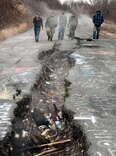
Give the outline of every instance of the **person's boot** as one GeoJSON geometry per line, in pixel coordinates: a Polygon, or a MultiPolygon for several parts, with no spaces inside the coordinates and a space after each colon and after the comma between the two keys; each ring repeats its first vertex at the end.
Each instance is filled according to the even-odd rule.
{"type": "Polygon", "coordinates": [[[99,39],[99,33],[97,33],[97,35],[96,39],[99,39]]]}
{"type": "Polygon", "coordinates": [[[93,39],[96,39],[96,32],[93,32],[93,39]]]}
{"type": "Polygon", "coordinates": [[[53,40],[51,36],[50,42],[51,41],[53,40]]]}
{"type": "Polygon", "coordinates": [[[35,38],[35,42],[38,42],[39,40],[36,36],[35,38]]]}

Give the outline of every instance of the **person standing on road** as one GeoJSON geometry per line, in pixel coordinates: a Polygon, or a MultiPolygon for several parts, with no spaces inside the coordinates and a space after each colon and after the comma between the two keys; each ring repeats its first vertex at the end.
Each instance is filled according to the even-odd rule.
{"type": "Polygon", "coordinates": [[[47,18],[45,25],[48,38],[48,41],[52,41],[55,33],[55,29],[57,26],[57,17],[53,16],[51,16],[47,18]]]}
{"type": "Polygon", "coordinates": [[[63,12],[62,14],[59,18],[59,27],[58,40],[63,40],[64,38],[65,29],[67,24],[67,18],[64,14],[63,12]]]}
{"type": "Polygon", "coordinates": [[[69,37],[72,41],[73,40],[75,35],[75,31],[77,27],[77,20],[75,16],[73,15],[72,15],[69,20],[69,37]]]}
{"type": "Polygon", "coordinates": [[[43,29],[43,22],[42,18],[38,15],[36,15],[33,19],[34,29],[35,37],[35,41],[38,42],[39,40],[39,39],[41,28],[43,29]]]}
{"type": "Polygon", "coordinates": [[[96,15],[93,16],[94,29],[93,34],[93,39],[99,39],[99,35],[101,27],[102,23],[103,25],[104,20],[103,13],[102,15],[101,11],[96,11],[96,15]]]}

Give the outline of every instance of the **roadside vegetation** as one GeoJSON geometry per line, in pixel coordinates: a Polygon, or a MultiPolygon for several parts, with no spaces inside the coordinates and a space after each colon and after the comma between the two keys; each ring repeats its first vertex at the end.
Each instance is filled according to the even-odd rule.
{"type": "MultiPolygon", "coordinates": [[[[116,11],[115,7],[116,5],[116,1],[114,0],[108,1],[110,0],[90,0],[91,4],[91,5],[87,3],[82,2],[78,3],[78,7],[75,8],[81,11],[78,12],[81,12],[85,14],[89,14],[91,17],[92,18],[96,11],[97,10],[101,10],[104,15],[105,19],[105,24],[103,26],[103,30],[106,32],[114,33],[115,36],[116,32],[116,11]]],[[[75,4],[72,4],[72,6],[75,6],[75,4]]]]}
{"type": "Polygon", "coordinates": [[[23,32],[30,28],[32,25],[32,20],[33,16],[39,12],[42,16],[46,16],[48,10],[52,9],[57,10],[61,9],[66,10],[67,8],[67,6],[66,5],[62,6],[58,0],[22,0],[0,0],[0,36],[0,40],[3,40],[12,35],[14,35],[18,33],[23,32]]]}
{"type": "Polygon", "coordinates": [[[29,21],[28,10],[22,2],[23,1],[17,0],[1,0],[0,3],[0,38],[1,40],[5,39],[10,36],[13,35],[17,34],[17,33],[26,31],[29,25],[29,21]]]}
{"type": "Polygon", "coordinates": [[[90,6],[90,14],[92,14],[96,11],[94,10],[102,10],[103,13],[106,21],[106,24],[103,25],[103,30],[107,32],[114,33],[116,34],[116,11],[115,7],[116,5],[116,1],[114,0],[111,1],[107,0],[92,0],[93,2],[93,4],[94,5],[90,6]]]}
{"type": "MultiPolygon", "coordinates": [[[[42,16],[50,15],[48,13],[50,9],[55,10],[69,10],[69,6],[67,4],[61,5],[59,1],[57,0],[9,0],[0,0],[0,40],[6,39],[8,37],[15,34],[26,31],[28,29],[32,26],[32,20],[33,16],[39,12],[42,16]]],[[[91,1],[91,5],[87,3],[82,2],[80,3],[72,3],[72,9],[71,9],[73,13],[78,16],[81,12],[88,14],[92,17],[96,10],[100,9],[103,13],[108,24],[106,25],[104,25],[104,30],[108,30],[110,32],[116,33],[115,22],[116,24],[116,15],[115,17],[116,11],[115,7],[116,5],[116,1],[114,0],[113,0],[109,2],[109,0],[89,0],[91,1]]]]}

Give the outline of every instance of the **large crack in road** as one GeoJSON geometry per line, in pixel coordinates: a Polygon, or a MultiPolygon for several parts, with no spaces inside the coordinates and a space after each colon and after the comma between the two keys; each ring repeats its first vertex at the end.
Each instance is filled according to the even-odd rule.
{"type": "Polygon", "coordinates": [[[66,109],[64,105],[65,103],[65,99],[68,93],[67,87],[71,84],[66,80],[66,76],[67,76],[70,69],[74,63],[74,60],[69,58],[69,56],[72,52],[71,51],[59,50],[59,44],[55,44],[53,49],[40,53],[39,56],[42,65],[42,69],[40,73],[36,82],[33,86],[31,94],[25,95],[23,97],[20,101],[17,102],[17,106],[14,112],[14,118],[12,122],[12,126],[11,130],[4,139],[1,144],[1,149],[0,151],[3,156],[24,156],[37,154],[43,155],[47,152],[47,155],[63,155],[76,156],[87,155],[88,145],[85,135],[82,128],[78,122],[74,121],[73,116],[73,112],[66,109]],[[49,154],[50,147],[41,148],[37,147],[39,145],[57,142],[60,141],[65,141],[70,140],[67,144],[63,144],[59,147],[55,146],[52,147],[49,154]],[[45,130],[39,130],[43,125],[45,130]],[[50,120],[47,121],[47,118],[50,114],[50,120]],[[60,123],[60,129],[58,124],[56,123],[60,123]],[[45,132],[48,129],[49,133],[45,132]],[[41,134],[46,133],[43,135],[41,134]]]}
{"type": "MultiPolygon", "coordinates": [[[[92,156],[115,156],[116,150],[116,142],[115,140],[116,136],[115,132],[116,128],[116,112],[115,114],[116,106],[116,73],[116,57],[115,52],[116,42],[112,40],[100,37],[101,40],[88,42],[84,39],[91,34],[86,34],[87,30],[92,31],[88,26],[86,30],[84,25],[89,25],[90,19],[89,20],[83,16],[83,19],[81,16],[77,34],[77,44],[82,44],[77,46],[75,41],[65,40],[61,42],[58,41],[54,48],[52,49],[54,42],[50,42],[42,41],[37,44],[33,42],[32,31],[25,33],[25,34],[15,38],[15,41],[8,40],[0,45],[1,51],[0,66],[0,78],[1,82],[0,93],[0,117],[2,120],[0,123],[0,140],[5,136],[8,128],[11,123],[11,112],[14,108],[16,100],[18,106],[15,110],[16,120],[13,120],[12,125],[12,129],[16,130],[16,132],[9,133],[0,146],[0,150],[3,156],[7,156],[9,152],[16,152],[20,149],[23,149],[23,154],[30,155],[32,151],[23,148],[25,145],[25,141],[21,142],[20,138],[27,136],[33,131],[34,133],[32,139],[37,146],[38,142],[37,124],[40,120],[37,118],[38,114],[42,114],[49,116],[48,112],[53,115],[55,109],[61,111],[64,104],[69,109],[75,111],[75,118],[80,124],[76,123],[76,132],[79,131],[84,141],[84,144],[79,143],[75,144],[78,146],[72,148],[72,142],[65,146],[66,147],[64,151],[61,150],[59,155],[67,155],[71,153],[75,155],[87,155],[86,151],[88,148],[88,144],[86,144],[86,140],[85,133],[88,139],[91,143],[88,154],[92,156]],[[15,102],[13,101],[12,96],[16,91],[17,88],[19,93],[21,88],[23,93],[20,98],[15,97],[15,102]],[[37,58],[38,52],[43,51],[39,56],[39,62],[37,58]],[[11,51],[9,51],[8,46],[10,44],[11,51]],[[17,145],[13,143],[16,138],[17,145]],[[67,87],[71,82],[71,86],[67,88],[67,87]],[[27,41],[26,46],[23,42],[27,41]],[[84,37],[80,36],[84,34],[84,37]]],[[[63,134],[66,138],[70,139],[74,133],[70,134],[63,131],[63,134]]],[[[41,139],[40,143],[49,143],[45,140],[41,139]]],[[[70,115],[69,120],[72,115],[71,111],[68,111],[70,115]]],[[[20,155],[20,151],[14,155],[20,155]]],[[[28,145],[32,148],[33,143],[28,145]]],[[[26,139],[26,143],[30,140],[26,139]]],[[[69,131],[72,132],[72,129],[69,131]]],[[[61,122],[59,126],[61,126],[61,122]]]]}

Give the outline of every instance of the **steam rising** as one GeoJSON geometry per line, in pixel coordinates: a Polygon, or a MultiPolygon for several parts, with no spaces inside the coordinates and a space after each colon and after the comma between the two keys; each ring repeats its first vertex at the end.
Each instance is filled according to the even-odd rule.
{"type": "Polygon", "coordinates": [[[62,4],[66,2],[70,3],[73,2],[82,2],[80,1],[90,3],[90,0],[59,0],[61,3],[62,4]]]}

